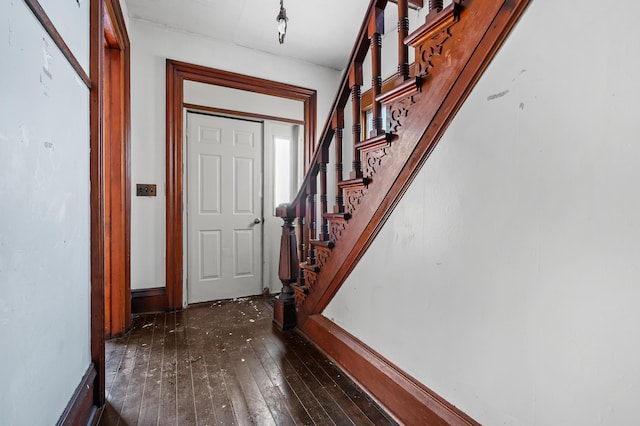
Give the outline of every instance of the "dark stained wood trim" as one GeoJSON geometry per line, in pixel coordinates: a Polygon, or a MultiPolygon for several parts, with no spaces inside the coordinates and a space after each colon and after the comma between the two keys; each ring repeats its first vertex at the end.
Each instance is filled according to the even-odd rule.
{"type": "Polygon", "coordinates": [[[125,266],[126,270],[125,291],[125,329],[130,329],[132,325],[131,308],[131,190],[131,107],[130,90],[131,82],[130,71],[131,67],[130,52],[130,42],[126,28],[126,23],[120,5],[119,0],[110,0],[115,14],[115,28],[119,35],[118,38],[122,52],[124,79],[123,89],[124,109],[124,125],[123,129],[124,133],[123,138],[125,146],[124,156],[125,180],[124,184],[125,202],[125,266]]]}
{"type": "Polygon", "coordinates": [[[104,103],[103,82],[104,60],[104,28],[102,0],[90,0],[90,74],[91,78],[90,91],[90,235],[91,257],[91,356],[96,374],[93,386],[93,401],[95,406],[103,406],[105,399],[105,378],[104,295],[104,185],[103,107],[104,103]]]}
{"type": "Polygon", "coordinates": [[[182,176],[182,141],[183,117],[182,113],[183,99],[183,82],[184,78],[168,59],[167,61],[166,76],[167,81],[166,94],[166,136],[167,140],[166,151],[166,242],[165,247],[166,289],[169,309],[182,309],[183,243],[183,231],[182,198],[183,189],[182,176]]]}
{"type": "Polygon", "coordinates": [[[106,44],[104,70],[104,110],[105,186],[105,272],[105,331],[108,338],[121,335],[131,326],[130,263],[130,111],[130,44],[123,16],[118,0],[104,0],[104,24],[106,44]]]}
{"type": "Polygon", "coordinates": [[[307,151],[315,147],[316,115],[316,91],[301,87],[211,68],[167,59],[166,64],[166,247],[166,284],[168,303],[168,309],[182,309],[183,249],[182,182],[183,106],[183,82],[186,80],[215,85],[296,100],[303,101],[305,124],[305,158],[312,156],[307,151]]]}
{"type": "MultiPolygon", "coordinates": [[[[349,223],[349,230],[331,254],[340,260],[325,264],[319,275],[326,274],[322,281],[318,280],[314,292],[310,293],[298,313],[298,323],[303,324],[310,315],[322,313],[373,241],[451,122],[501,45],[529,3],[529,0],[504,0],[501,4],[476,0],[467,4],[461,13],[466,21],[471,12],[465,8],[486,8],[495,9],[486,28],[475,27],[480,20],[476,18],[470,20],[466,28],[474,31],[479,38],[468,59],[447,89],[441,83],[422,96],[429,96],[421,107],[411,112],[399,135],[402,139],[404,134],[418,133],[423,135],[409,145],[408,140],[398,140],[396,152],[375,177],[367,196],[349,223]],[[434,88],[445,92],[441,99],[434,98],[433,93],[434,88]],[[425,130],[419,129],[425,120],[429,121],[425,130]],[[375,184],[380,189],[373,189],[375,184]]],[[[438,76],[431,76],[433,82],[438,76]]]]}
{"type": "Polygon", "coordinates": [[[427,425],[480,425],[476,421],[458,409],[431,390],[417,381],[364,343],[322,315],[311,315],[300,331],[330,358],[334,360],[348,375],[364,389],[383,407],[402,424],[427,425]]]}
{"type": "Polygon", "coordinates": [[[91,80],[56,28],[40,4],[38,0],[24,0],[25,3],[30,9],[68,61],[79,77],[89,89],[91,86],[91,80]]]}
{"type": "Polygon", "coordinates": [[[168,311],[168,301],[166,287],[157,287],[154,288],[131,290],[131,307],[132,313],[138,314],[151,312],[168,311]]]}
{"type": "Polygon", "coordinates": [[[92,363],[88,369],[74,393],[63,413],[57,423],[58,426],[83,426],[91,424],[97,410],[93,403],[94,385],[95,384],[96,372],[92,363]]]}
{"type": "Polygon", "coordinates": [[[227,115],[240,117],[244,117],[261,120],[270,120],[295,124],[304,125],[304,121],[280,117],[260,114],[257,114],[239,111],[205,106],[187,103],[184,103],[183,106],[190,110],[207,112],[215,114],[227,115]]]}

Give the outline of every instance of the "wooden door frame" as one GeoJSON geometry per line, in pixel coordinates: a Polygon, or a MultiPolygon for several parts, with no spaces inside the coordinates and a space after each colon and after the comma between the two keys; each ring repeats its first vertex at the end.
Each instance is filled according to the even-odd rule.
{"type": "MultiPolygon", "coordinates": [[[[130,219],[128,177],[130,173],[129,156],[130,103],[128,94],[129,68],[129,44],[124,20],[118,0],[90,0],[90,68],[89,72],[90,86],[90,234],[91,260],[91,357],[96,373],[93,383],[93,404],[98,407],[105,404],[105,244],[109,231],[105,209],[105,194],[112,189],[110,183],[106,177],[104,127],[104,103],[106,98],[104,91],[105,58],[106,52],[105,40],[106,36],[105,18],[122,42],[122,60],[120,65],[123,70],[121,82],[124,86],[117,92],[121,94],[119,104],[123,109],[120,122],[121,132],[125,145],[123,155],[126,178],[119,189],[125,191],[125,230],[126,247],[128,251],[130,219]]],[[[129,259],[127,250],[126,259],[128,277],[129,259]]]]}
{"type": "Polygon", "coordinates": [[[93,383],[93,404],[98,407],[102,406],[105,402],[105,383],[104,284],[104,207],[103,198],[104,194],[103,133],[103,121],[104,91],[103,82],[104,60],[104,41],[103,0],[90,0],[90,154],[90,221],[91,271],[91,357],[96,373],[93,383]]]}
{"type": "Polygon", "coordinates": [[[183,87],[185,80],[242,90],[294,100],[303,101],[305,128],[305,158],[311,155],[315,144],[316,122],[316,91],[309,89],[282,83],[167,59],[166,64],[166,241],[165,245],[166,271],[166,287],[152,290],[156,301],[153,306],[154,310],[181,309],[183,305],[183,181],[183,110],[184,106],[183,87]]]}
{"type": "Polygon", "coordinates": [[[122,336],[131,326],[130,255],[130,207],[131,203],[130,176],[130,44],[123,16],[117,0],[104,0],[104,10],[103,14],[105,39],[104,60],[104,112],[104,168],[105,248],[104,252],[105,284],[105,331],[106,337],[122,336]]]}

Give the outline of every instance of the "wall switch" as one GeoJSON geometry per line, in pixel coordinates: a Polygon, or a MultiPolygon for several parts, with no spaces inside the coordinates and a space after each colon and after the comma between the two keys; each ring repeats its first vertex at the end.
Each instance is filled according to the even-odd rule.
{"type": "Polygon", "coordinates": [[[136,184],[136,195],[139,196],[156,196],[156,185],[154,184],[136,184]]]}

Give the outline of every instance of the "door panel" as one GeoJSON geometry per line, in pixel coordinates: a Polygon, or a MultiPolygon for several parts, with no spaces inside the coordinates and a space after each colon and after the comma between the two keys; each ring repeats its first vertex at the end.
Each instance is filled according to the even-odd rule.
{"type": "Polygon", "coordinates": [[[222,187],[221,186],[221,157],[217,155],[200,155],[199,174],[200,202],[200,214],[221,214],[220,206],[222,187]]]}
{"type": "Polygon", "coordinates": [[[187,218],[188,245],[187,254],[187,282],[188,302],[192,303],[260,294],[262,289],[262,225],[254,221],[262,218],[261,182],[262,176],[262,123],[232,119],[195,113],[187,113],[187,218]]]}

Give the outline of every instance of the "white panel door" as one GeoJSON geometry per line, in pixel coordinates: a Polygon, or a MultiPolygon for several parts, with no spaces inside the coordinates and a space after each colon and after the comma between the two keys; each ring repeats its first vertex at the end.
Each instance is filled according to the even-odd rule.
{"type": "Polygon", "coordinates": [[[192,303],[260,294],[262,290],[262,124],[250,121],[226,118],[188,112],[187,117],[187,266],[187,302],[192,303]]]}

